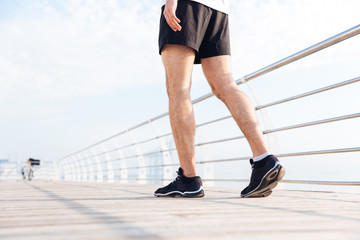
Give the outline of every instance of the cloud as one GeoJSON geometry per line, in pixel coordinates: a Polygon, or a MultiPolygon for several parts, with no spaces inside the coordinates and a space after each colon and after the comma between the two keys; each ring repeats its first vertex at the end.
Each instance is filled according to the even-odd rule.
{"type": "MultiPolygon", "coordinates": [[[[163,72],[160,59],[157,53],[157,36],[160,7],[159,1],[117,1],[113,0],[99,1],[91,0],[43,1],[39,0],[30,2],[10,3],[19,5],[10,17],[0,20],[0,52],[0,82],[2,89],[1,100],[14,95],[25,96],[42,100],[61,99],[84,95],[88,96],[106,94],[120,88],[150,84],[161,84],[163,80],[163,72]]],[[[267,1],[231,1],[231,34],[234,66],[242,71],[235,70],[236,77],[240,76],[304,48],[336,33],[355,25],[358,19],[356,9],[360,8],[358,0],[349,0],[346,5],[340,0],[267,1]]]]}
{"type": "MultiPolygon", "coordinates": [[[[78,113],[84,106],[88,106],[89,98],[105,97],[125,89],[131,89],[133,95],[139,94],[133,98],[134,102],[127,104],[125,99],[115,99],[132,110],[119,109],[119,115],[124,112],[131,114],[133,108],[138,109],[147,104],[154,114],[166,111],[164,105],[154,104],[155,97],[143,103],[143,96],[135,90],[143,86],[156,85],[164,86],[164,73],[157,47],[158,28],[160,13],[160,0],[56,0],[52,1],[40,0],[29,1],[19,0],[15,1],[3,1],[0,11],[0,108],[4,118],[8,117],[0,130],[4,138],[1,146],[15,146],[19,139],[29,131],[34,138],[32,146],[20,145],[24,152],[41,152],[43,143],[57,147],[67,143],[70,135],[73,142],[65,150],[49,151],[49,159],[68,154],[69,149],[75,150],[84,146],[84,141],[95,138],[102,133],[99,129],[112,128],[103,123],[103,119],[96,121],[92,115],[97,115],[88,110],[85,120],[84,112],[78,113]],[[19,119],[30,115],[38,122],[30,129],[22,126],[20,134],[17,126],[26,123],[26,119],[19,119]],[[67,134],[51,126],[73,127],[67,134]],[[69,106],[81,98],[82,102],[77,107],[69,106]],[[45,136],[51,132],[55,137],[41,138],[36,136],[45,136]],[[78,130],[81,134],[71,134],[74,129],[78,130]],[[134,99],[140,99],[137,106],[134,99]],[[87,128],[82,124],[86,121],[87,128]],[[79,120],[74,120],[74,114],[79,120]]],[[[356,0],[349,0],[345,2],[338,0],[300,0],[296,1],[270,0],[245,1],[230,0],[230,27],[234,75],[238,78],[358,24],[358,12],[360,2],[356,0]]],[[[360,44],[350,40],[348,44],[341,44],[341,48],[331,48],[320,61],[307,61],[308,66],[324,65],[345,59],[348,61],[357,60],[360,44]]],[[[195,67],[193,80],[200,92],[208,90],[200,67],[195,67]]],[[[120,107],[113,99],[102,103],[110,110],[102,113],[105,118],[111,115],[109,112],[120,107]]],[[[128,128],[134,124],[134,119],[126,116],[118,116],[128,128]]],[[[146,119],[140,119],[142,111],[136,111],[139,116],[138,123],[146,119]]],[[[118,122],[113,121],[119,131],[118,122]]]]}
{"type": "MultiPolygon", "coordinates": [[[[316,1],[306,0],[297,1],[265,0],[257,1],[231,1],[230,8],[230,20],[233,57],[233,63],[242,68],[243,70],[242,74],[247,74],[251,72],[308,47],[325,39],[359,24],[357,11],[360,7],[360,2],[355,0],[350,0],[345,3],[339,0],[320,0],[316,1]]],[[[327,61],[332,61],[341,60],[337,57],[332,57],[340,52],[347,53],[360,49],[360,46],[354,44],[349,46],[345,46],[338,50],[334,47],[331,51],[331,55],[324,59],[327,61]]],[[[309,64],[317,64],[314,61],[309,64]]]]}
{"type": "Polygon", "coordinates": [[[94,95],[107,93],[122,87],[152,83],[152,79],[147,76],[156,75],[161,65],[157,64],[158,68],[152,64],[158,60],[156,43],[157,39],[155,22],[158,18],[159,9],[148,3],[142,6],[141,1],[131,5],[125,1],[59,1],[57,5],[52,5],[46,1],[37,1],[19,10],[13,18],[7,21],[2,20],[0,30],[1,34],[0,45],[1,54],[0,59],[0,81],[3,90],[2,99],[6,99],[12,94],[21,95],[42,96],[48,99],[66,98],[81,95],[94,95]],[[147,14],[142,14],[145,8],[149,8],[147,14]],[[19,16],[23,13],[23,17],[19,16]]]}

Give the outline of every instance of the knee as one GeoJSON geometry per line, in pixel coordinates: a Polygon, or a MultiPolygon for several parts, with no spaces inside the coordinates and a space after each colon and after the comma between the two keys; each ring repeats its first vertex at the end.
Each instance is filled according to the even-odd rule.
{"type": "Polygon", "coordinates": [[[230,83],[226,84],[220,84],[217,86],[212,88],[212,91],[214,95],[222,101],[226,101],[226,98],[234,93],[238,91],[240,91],[238,87],[235,83],[230,83]]]}
{"type": "Polygon", "coordinates": [[[167,89],[166,87],[168,98],[171,100],[179,101],[181,100],[190,99],[190,88],[178,87],[172,86],[168,84],[167,85],[167,89]]]}
{"type": "Polygon", "coordinates": [[[212,88],[212,92],[216,97],[222,101],[224,101],[223,95],[221,93],[220,95],[220,91],[219,93],[216,88],[212,88]]]}

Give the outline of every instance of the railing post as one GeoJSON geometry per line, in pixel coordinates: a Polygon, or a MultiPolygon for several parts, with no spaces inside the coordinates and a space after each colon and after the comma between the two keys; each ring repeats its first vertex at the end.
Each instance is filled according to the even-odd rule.
{"type": "Polygon", "coordinates": [[[62,180],[66,181],[67,179],[66,180],[66,176],[67,170],[68,172],[67,165],[65,164],[65,160],[63,159],[59,161],[60,167],[60,180],[62,180]]]}
{"type": "MultiPolygon", "coordinates": [[[[271,134],[267,134],[264,136],[267,141],[269,150],[272,153],[277,152],[281,152],[280,147],[280,145],[277,137],[275,133],[271,134]]],[[[258,110],[261,116],[264,126],[265,129],[270,129],[274,128],[269,114],[268,113],[265,108],[263,108],[258,110]]],[[[247,85],[250,91],[250,92],[254,98],[256,105],[258,106],[262,105],[261,102],[260,98],[252,87],[249,81],[246,81],[246,85],[247,85]]]]}
{"type": "Polygon", "coordinates": [[[144,157],[143,158],[142,152],[140,147],[137,143],[136,139],[132,132],[128,131],[129,134],[132,140],[135,145],[137,155],[138,165],[138,184],[146,184],[146,173],[144,157]]]}
{"type": "MultiPolygon", "coordinates": [[[[172,179],[173,175],[171,166],[166,166],[170,164],[171,164],[170,152],[168,151],[169,149],[164,138],[162,137],[159,138],[159,140],[162,152],[163,162],[164,167],[163,168],[163,174],[162,179],[163,177],[162,183],[165,184],[168,182],[168,179],[172,179]]],[[[152,123],[154,129],[157,136],[161,136],[160,135],[160,131],[157,125],[154,121],[150,122],[152,123]]]]}
{"type": "Polygon", "coordinates": [[[62,167],[61,170],[62,168],[61,174],[63,174],[62,176],[63,180],[67,181],[69,177],[69,173],[70,169],[66,161],[66,159],[64,159],[60,160],[60,162],[62,167]]]}
{"type": "Polygon", "coordinates": [[[75,179],[77,181],[81,181],[81,168],[79,163],[74,155],[72,155],[71,158],[74,163],[76,171],[75,170],[76,174],[75,179]]]}
{"type": "Polygon", "coordinates": [[[68,159],[67,157],[69,165],[71,170],[70,173],[70,179],[71,181],[75,181],[76,180],[76,176],[75,172],[76,170],[75,165],[70,157],[68,159]]]}
{"type": "Polygon", "coordinates": [[[102,167],[96,152],[94,148],[91,148],[92,152],[94,156],[94,158],[96,162],[97,170],[96,169],[97,173],[97,182],[103,182],[103,172],[102,167]]]}
{"type": "Polygon", "coordinates": [[[87,161],[88,166],[87,169],[88,181],[93,182],[94,180],[94,169],[91,161],[86,152],[86,149],[83,153],[85,158],[87,161]]]}
{"type": "Polygon", "coordinates": [[[53,161],[54,173],[55,177],[54,175],[54,179],[58,181],[59,179],[60,181],[60,174],[61,176],[60,170],[61,172],[60,168],[61,170],[60,166],[60,162],[53,161]]]}
{"type": "Polygon", "coordinates": [[[79,163],[81,176],[80,179],[82,181],[87,181],[87,174],[86,169],[83,158],[82,157],[80,152],[79,154],[75,155],[75,159],[76,158],[80,161],[78,161],[79,163]]]}
{"type": "MultiPolygon", "coordinates": [[[[214,168],[213,163],[206,163],[204,164],[203,165],[203,175],[204,179],[214,179],[214,168]]],[[[212,159],[212,153],[210,147],[207,145],[203,145],[201,146],[200,146],[202,153],[202,161],[208,161],[212,159]]],[[[205,142],[206,140],[206,138],[201,128],[197,128],[199,139],[201,142],[205,142]]],[[[214,186],[214,182],[212,181],[205,181],[204,184],[206,186],[214,186]]]]}
{"type": "Polygon", "coordinates": [[[120,183],[128,183],[128,173],[127,169],[126,160],[123,159],[123,152],[122,152],[118,143],[114,138],[113,140],[114,144],[117,149],[118,154],[119,158],[120,170],[120,183]]]}
{"type": "Polygon", "coordinates": [[[53,180],[58,180],[56,179],[57,177],[57,168],[53,160],[50,165],[51,167],[50,166],[50,171],[48,171],[48,179],[53,180]]]}
{"type": "Polygon", "coordinates": [[[82,175],[82,181],[88,181],[88,169],[87,171],[88,166],[86,164],[85,159],[82,153],[84,152],[81,152],[77,154],[78,160],[79,158],[80,165],[82,169],[81,173],[82,175]]]}
{"type": "Polygon", "coordinates": [[[114,181],[114,175],[113,166],[108,152],[105,147],[103,143],[102,142],[101,147],[102,149],[105,154],[107,170],[107,182],[109,182],[113,183],[114,181]]]}

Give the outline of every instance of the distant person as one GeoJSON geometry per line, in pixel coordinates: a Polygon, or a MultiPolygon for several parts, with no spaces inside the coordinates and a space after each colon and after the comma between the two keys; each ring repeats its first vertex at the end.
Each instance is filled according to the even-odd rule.
{"type": "Polygon", "coordinates": [[[34,176],[33,172],[33,168],[31,166],[29,167],[28,180],[31,181],[32,180],[34,176]]]}
{"type": "Polygon", "coordinates": [[[193,64],[201,64],[204,74],[214,93],[227,107],[246,138],[254,156],[250,161],[252,172],[249,185],[241,193],[241,197],[265,197],[271,194],[272,190],[283,177],[286,172],[275,156],[270,155],[265,143],[263,135],[257,120],[254,108],[245,94],[239,90],[232,76],[229,38],[228,15],[228,5],[227,0],[163,0],[162,13],[160,21],[159,48],[166,74],[166,84],[169,101],[169,117],[180,163],[180,167],[176,179],[168,185],[155,191],[155,196],[162,197],[170,196],[193,197],[204,197],[204,192],[201,179],[196,172],[194,149],[195,123],[192,103],[190,97],[191,79],[193,64]]]}
{"type": "Polygon", "coordinates": [[[22,178],[25,179],[26,179],[25,174],[25,167],[24,165],[21,169],[22,178]]]}

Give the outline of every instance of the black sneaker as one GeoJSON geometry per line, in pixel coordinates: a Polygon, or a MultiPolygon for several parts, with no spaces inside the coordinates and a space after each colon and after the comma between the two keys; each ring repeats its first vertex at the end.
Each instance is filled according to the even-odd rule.
{"type": "Polygon", "coordinates": [[[198,176],[193,177],[189,178],[183,175],[183,171],[180,167],[178,171],[177,170],[178,175],[173,182],[162,188],[157,189],[154,194],[155,196],[160,197],[180,197],[199,198],[204,196],[204,192],[203,190],[201,178],[198,176]]]}
{"type": "Polygon", "coordinates": [[[250,163],[252,167],[252,172],[249,185],[241,193],[241,198],[260,197],[267,197],[272,193],[272,189],[275,188],[278,183],[283,177],[285,174],[285,170],[279,162],[277,158],[273,155],[269,155],[261,161],[254,163],[253,159],[250,159],[250,163]]]}

